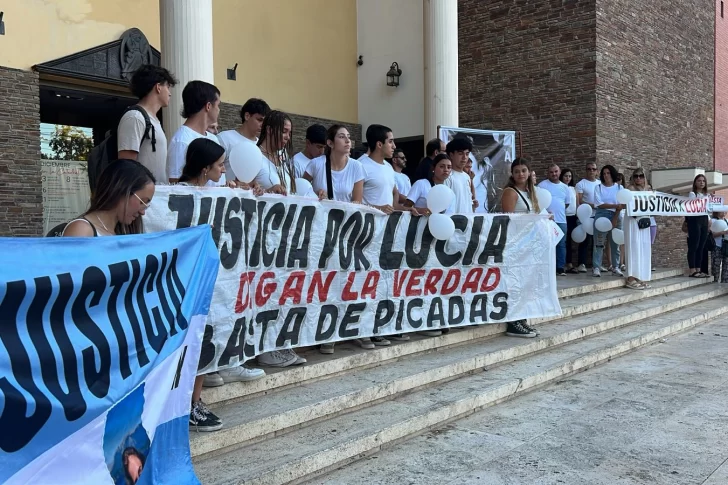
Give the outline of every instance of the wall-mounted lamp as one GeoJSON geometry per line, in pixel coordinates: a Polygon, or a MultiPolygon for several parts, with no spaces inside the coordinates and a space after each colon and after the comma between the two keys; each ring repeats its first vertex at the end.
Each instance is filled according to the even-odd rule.
{"type": "Polygon", "coordinates": [[[399,67],[397,62],[393,62],[387,74],[387,86],[396,87],[400,85],[399,79],[402,73],[402,71],[399,67]]]}
{"type": "Polygon", "coordinates": [[[227,71],[227,79],[230,80],[236,80],[236,72],[238,65],[238,63],[236,63],[232,69],[228,68],[227,71]]]}
{"type": "Polygon", "coordinates": [[[4,12],[1,12],[0,10],[0,35],[5,35],[5,25],[3,20],[4,12]]]}

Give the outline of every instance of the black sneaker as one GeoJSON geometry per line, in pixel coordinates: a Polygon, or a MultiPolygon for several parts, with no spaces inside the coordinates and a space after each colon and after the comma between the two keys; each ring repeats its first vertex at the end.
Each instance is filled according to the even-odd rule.
{"type": "Polygon", "coordinates": [[[558,276],[565,276],[567,275],[566,271],[562,268],[560,268],[556,270],[557,277],[558,276]]]}
{"type": "Polygon", "coordinates": [[[535,328],[529,325],[526,320],[521,320],[519,322],[523,328],[524,328],[530,332],[534,332],[536,336],[540,335],[540,332],[535,328]]]}
{"type": "Polygon", "coordinates": [[[189,423],[190,429],[199,432],[207,432],[216,431],[222,428],[222,424],[219,418],[206,407],[202,401],[192,404],[192,409],[189,418],[189,423]]]}
{"type": "Polygon", "coordinates": [[[526,329],[523,325],[523,321],[518,321],[516,322],[509,322],[507,330],[506,335],[515,337],[528,338],[535,338],[536,334],[526,329]]]}

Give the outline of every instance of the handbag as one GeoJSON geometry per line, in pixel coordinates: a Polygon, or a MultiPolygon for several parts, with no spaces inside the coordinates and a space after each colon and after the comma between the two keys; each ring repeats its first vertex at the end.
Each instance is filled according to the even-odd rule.
{"type": "Polygon", "coordinates": [[[638,220],[638,228],[641,229],[646,229],[650,227],[650,221],[649,217],[643,217],[638,220]]]}

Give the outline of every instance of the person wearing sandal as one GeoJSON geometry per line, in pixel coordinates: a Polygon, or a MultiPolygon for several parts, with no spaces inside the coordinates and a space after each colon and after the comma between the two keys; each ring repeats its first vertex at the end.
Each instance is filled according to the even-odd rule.
{"type": "MultiPolygon", "coordinates": [[[[650,217],[646,216],[639,217],[627,217],[624,225],[625,255],[627,280],[625,287],[632,289],[643,290],[649,287],[648,282],[651,278],[651,246],[650,217]]],[[[652,191],[651,187],[647,183],[643,168],[636,168],[632,174],[629,190],[634,191],[652,191]]]]}
{"type": "MultiPolygon", "coordinates": [[[[709,233],[709,229],[710,221],[707,215],[686,217],[686,222],[688,238],[688,250],[687,255],[689,270],[689,276],[695,278],[706,278],[710,276],[701,271],[701,267],[704,254],[704,249],[709,233]]],[[[699,174],[694,179],[692,189],[689,195],[690,198],[702,198],[708,196],[707,181],[705,175],[699,174]]]]}

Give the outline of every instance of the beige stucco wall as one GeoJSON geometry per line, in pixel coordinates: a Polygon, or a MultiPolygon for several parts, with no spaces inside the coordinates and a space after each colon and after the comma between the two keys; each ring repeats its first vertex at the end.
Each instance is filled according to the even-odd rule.
{"type": "MultiPolygon", "coordinates": [[[[215,83],[221,90],[224,101],[241,105],[249,97],[263,97],[274,107],[299,114],[352,122],[358,121],[356,0],[213,0],[214,58],[215,83]],[[226,69],[238,62],[237,81],[227,81],[226,69]]],[[[6,36],[0,36],[0,66],[29,70],[32,66],[115,40],[128,28],[136,27],[142,30],[154,47],[160,50],[159,4],[156,0],[4,0],[0,9],[5,12],[6,36]]]]}

